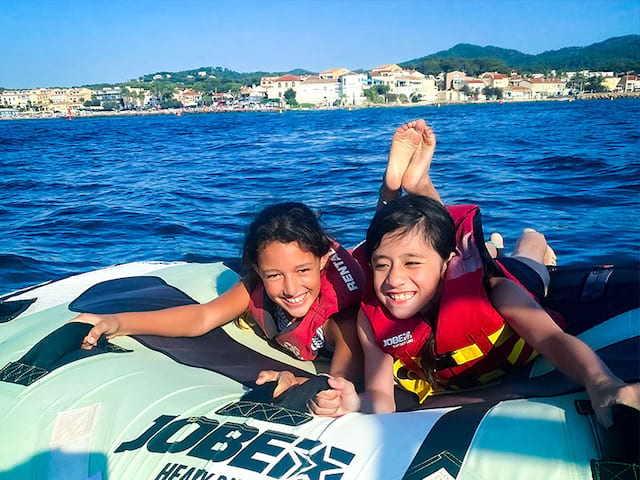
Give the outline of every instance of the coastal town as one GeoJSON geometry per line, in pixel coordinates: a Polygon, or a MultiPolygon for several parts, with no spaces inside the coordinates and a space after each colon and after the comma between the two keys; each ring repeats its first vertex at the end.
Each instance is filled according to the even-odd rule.
{"type": "Polygon", "coordinates": [[[354,72],[344,68],[328,69],[318,74],[263,76],[258,83],[224,91],[197,89],[198,80],[215,79],[214,69],[198,69],[185,77],[187,81],[174,83],[170,73],[155,74],[145,82],[142,78],[132,84],[92,87],[21,89],[17,90],[0,89],[0,119],[154,113],[264,110],[350,108],[384,105],[427,105],[452,103],[530,101],[623,96],[640,96],[640,78],[630,72],[596,71],[556,72],[522,75],[513,69],[510,73],[486,72],[473,77],[462,71],[441,72],[437,75],[426,75],[414,69],[406,69],[394,63],[376,67],[366,72],[354,72]]]}

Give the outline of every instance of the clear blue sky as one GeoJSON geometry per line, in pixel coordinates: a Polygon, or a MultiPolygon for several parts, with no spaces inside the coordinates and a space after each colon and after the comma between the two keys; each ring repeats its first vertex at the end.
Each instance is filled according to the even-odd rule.
{"type": "Polygon", "coordinates": [[[25,88],[123,82],[148,73],[183,70],[205,66],[219,66],[242,72],[265,71],[277,72],[300,68],[316,71],[337,67],[369,69],[381,64],[401,62],[447,49],[458,43],[469,43],[515,49],[530,54],[572,46],[584,46],[616,36],[640,33],[640,0],[342,0],[47,0],[2,1],[0,19],[0,87],[25,88]]]}

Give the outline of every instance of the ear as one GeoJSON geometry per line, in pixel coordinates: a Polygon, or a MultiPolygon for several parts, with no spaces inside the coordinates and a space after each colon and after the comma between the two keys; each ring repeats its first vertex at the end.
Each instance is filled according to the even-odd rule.
{"type": "Polygon", "coordinates": [[[332,253],[332,250],[331,250],[321,257],[320,258],[320,268],[322,271],[325,267],[332,253]]]}
{"type": "Polygon", "coordinates": [[[448,259],[447,260],[443,262],[441,273],[441,278],[443,278],[446,272],[450,261],[456,256],[456,252],[451,252],[448,259]]]}

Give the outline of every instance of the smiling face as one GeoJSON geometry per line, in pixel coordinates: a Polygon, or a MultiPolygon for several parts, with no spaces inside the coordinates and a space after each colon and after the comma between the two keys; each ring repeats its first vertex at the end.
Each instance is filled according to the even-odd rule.
{"type": "Polygon", "coordinates": [[[278,305],[282,308],[292,321],[305,316],[320,293],[321,273],[328,259],[328,254],[320,258],[309,252],[301,249],[297,242],[285,243],[275,241],[268,244],[259,252],[257,265],[253,265],[255,270],[263,282],[267,295],[278,305]]]}
{"type": "Polygon", "coordinates": [[[396,319],[407,319],[419,313],[425,313],[433,301],[437,299],[440,284],[448,264],[448,260],[443,259],[426,241],[418,229],[404,233],[397,233],[391,232],[384,235],[377,249],[372,254],[371,261],[374,289],[379,300],[396,319]]]}

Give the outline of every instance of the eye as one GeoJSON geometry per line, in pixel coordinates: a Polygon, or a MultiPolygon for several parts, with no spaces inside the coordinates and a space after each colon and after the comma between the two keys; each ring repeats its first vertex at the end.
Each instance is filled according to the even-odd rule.
{"type": "Polygon", "coordinates": [[[376,262],[373,266],[374,269],[379,271],[382,270],[388,269],[390,267],[389,263],[383,262],[376,262]]]}
{"type": "Polygon", "coordinates": [[[415,261],[408,261],[404,264],[409,267],[420,266],[422,263],[418,261],[413,260],[415,261]]]}
{"type": "Polygon", "coordinates": [[[269,273],[271,274],[266,274],[265,277],[266,280],[273,280],[280,277],[282,275],[278,273],[269,273]]]}
{"type": "Polygon", "coordinates": [[[307,267],[303,267],[305,268],[298,269],[298,273],[304,274],[305,273],[309,272],[310,270],[311,269],[307,267]]]}

